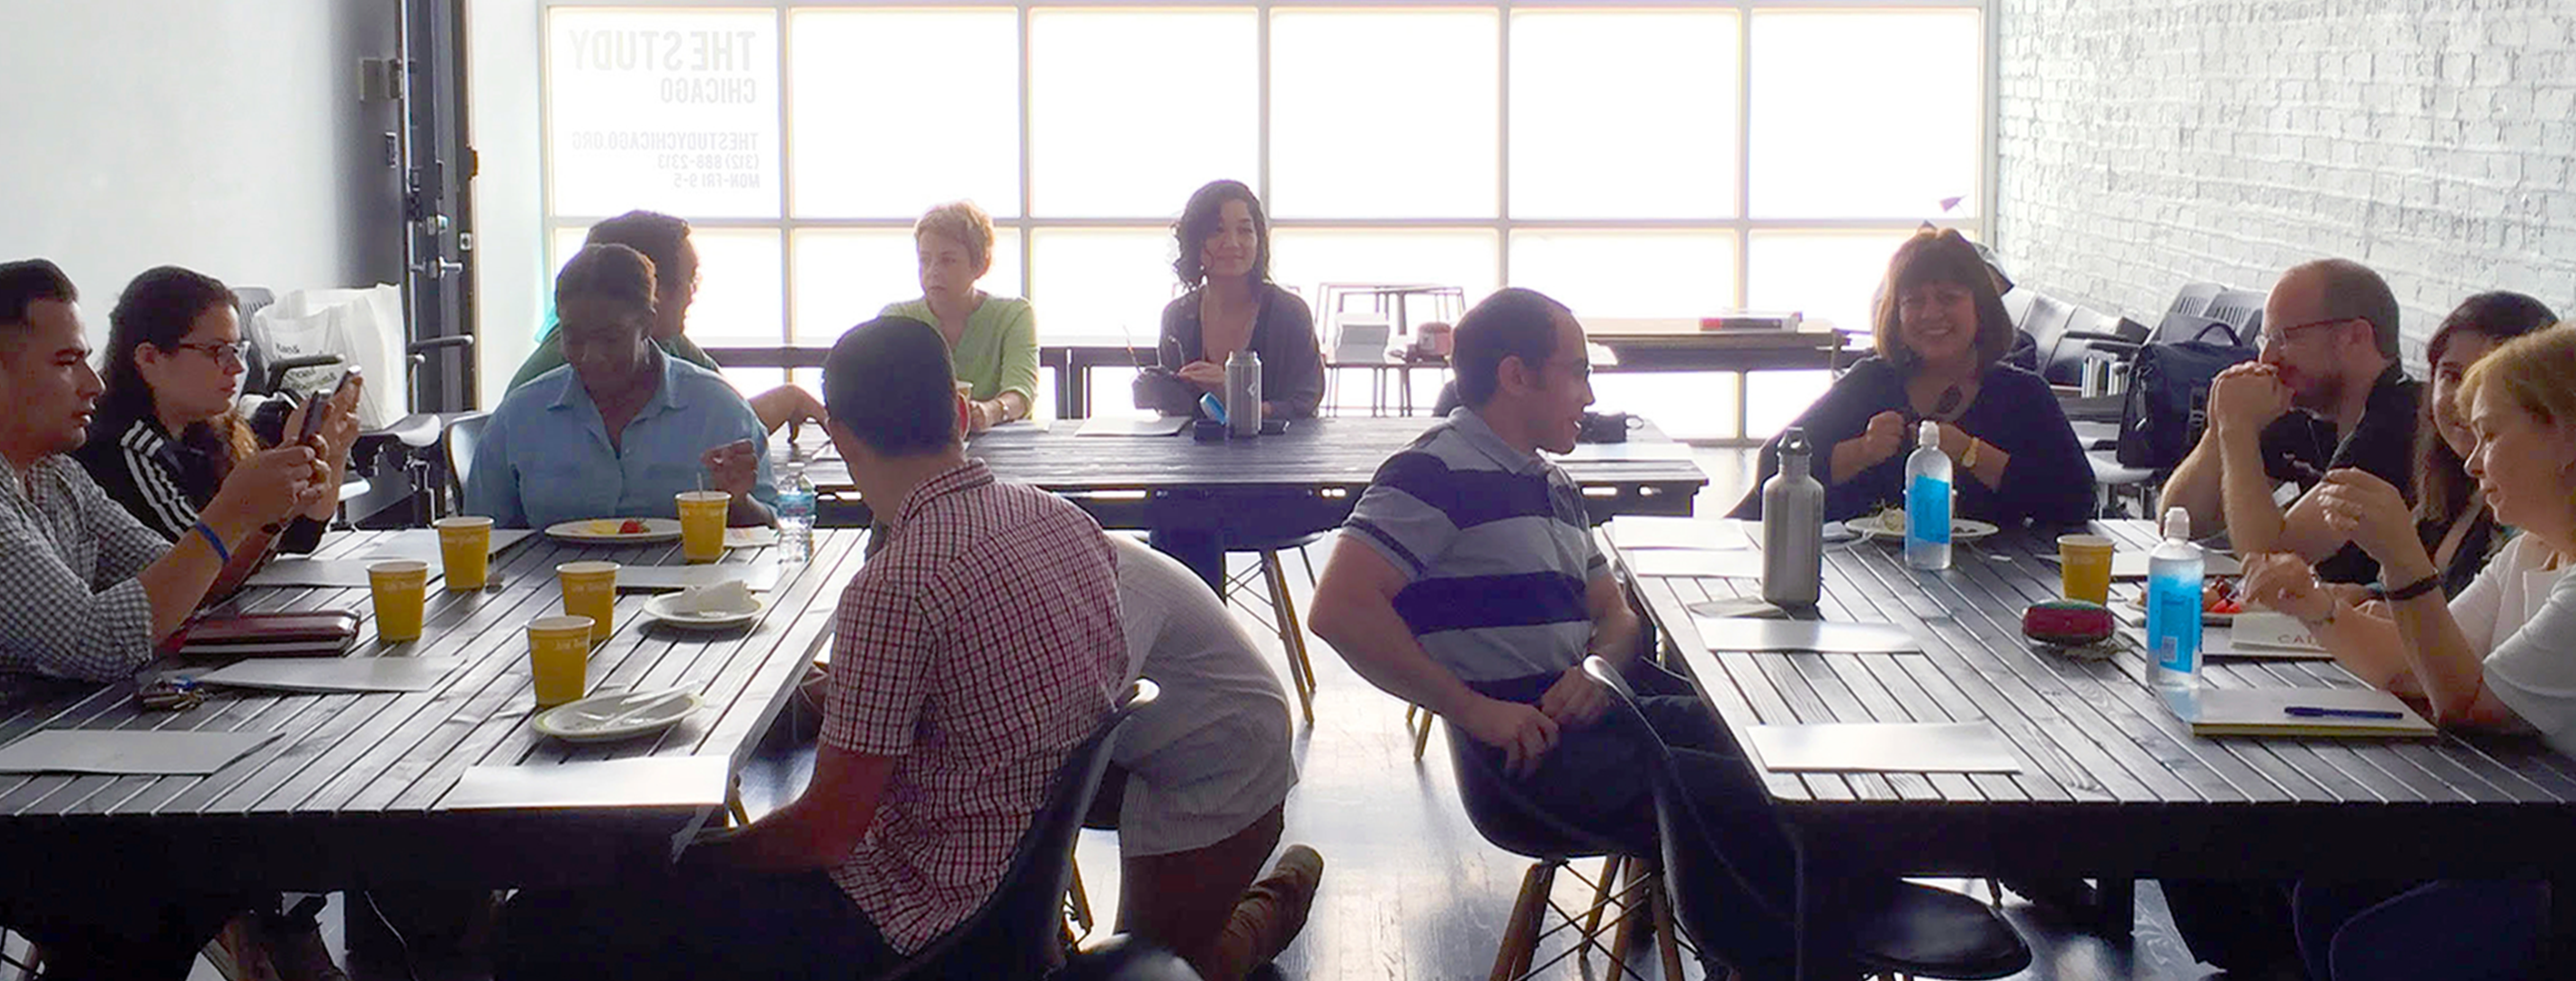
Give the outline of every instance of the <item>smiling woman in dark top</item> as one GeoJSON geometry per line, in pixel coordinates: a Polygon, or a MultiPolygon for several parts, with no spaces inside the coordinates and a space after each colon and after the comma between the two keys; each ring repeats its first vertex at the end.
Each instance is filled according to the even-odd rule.
{"type": "Polygon", "coordinates": [[[1267,223],[1256,195],[1241,182],[1220,179],[1194,192],[1176,227],[1178,255],[1173,268],[1189,291],[1163,309],[1158,360],[1180,383],[1140,392],[1140,403],[1170,415],[1194,414],[1201,393],[1222,393],[1224,360],[1236,350],[1250,348],[1262,361],[1263,417],[1303,418],[1315,415],[1325,387],[1322,360],[1309,307],[1298,297],[1270,281],[1267,223]]]}
{"type": "MultiPolygon", "coordinates": [[[[2029,521],[2049,525],[2081,523],[2093,515],[2094,491],[2091,468],[2051,390],[2038,375],[2002,362],[2014,331],[1985,264],[1964,237],[1947,230],[1920,232],[1896,250],[1873,321],[1878,355],[1855,364],[1795,422],[1821,448],[1813,473],[1826,485],[1825,517],[1831,521],[1859,517],[1902,501],[1901,479],[1918,421],[1939,422],[1941,448],[1956,466],[1957,515],[2013,527],[2029,521]]],[[[1759,480],[1733,516],[1757,519],[1760,509],[1759,480]]],[[[1761,475],[1766,480],[1777,468],[1777,440],[1761,451],[1761,475]]]]}

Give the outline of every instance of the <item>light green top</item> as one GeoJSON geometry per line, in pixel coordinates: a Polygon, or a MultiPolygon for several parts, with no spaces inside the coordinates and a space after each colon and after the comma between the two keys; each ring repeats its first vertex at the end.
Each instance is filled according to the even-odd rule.
{"type": "MultiPolygon", "coordinates": [[[[970,399],[989,402],[1004,392],[1019,392],[1033,410],[1036,403],[1038,348],[1033,307],[1024,299],[988,295],[970,316],[951,353],[956,381],[971,384],[970,399]]],[[[905,317],[937,326],[938,320],[923,297],[887,305],[879,316],[905,317]]]]}

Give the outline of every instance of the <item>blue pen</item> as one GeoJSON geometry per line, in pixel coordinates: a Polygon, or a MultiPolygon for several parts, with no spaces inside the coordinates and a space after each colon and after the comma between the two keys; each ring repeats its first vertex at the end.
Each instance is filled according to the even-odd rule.
{"type": "Polygon", "coordinates": [[[2284,710],[2287,715],[2304,718],[2344,718],[2396,720],[2404,718],[2404,712],[2389,710],[2353,709],[2306,706],[2287,706],[2284,710]]]}

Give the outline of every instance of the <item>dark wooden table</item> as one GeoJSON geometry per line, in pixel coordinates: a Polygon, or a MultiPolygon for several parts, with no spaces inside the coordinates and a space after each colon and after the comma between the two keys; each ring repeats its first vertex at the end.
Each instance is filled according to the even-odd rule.
{"type": "MultiPolygon", "coordinates": [[[[783,571],[762,619],[752,627],[721,632],[681,631],[651,625],[641,609],[649,593],[620,593],[615,634],[590,655],[588,681],[592,693],[687,686],[709,704],[660,735],[610,744],[572,745],[535,733],[525,625],[561,609],[554,566],[575,559],[608,559],[631,566],[681,564],[677,544],[576,548],[535,536],[492,558],[499,589],[452,595],[431,581],[423,641],[379,645],[365,588],[250,590],[229,604],[244,610],[349,609],[367,618],[353,657],[452,656],[468,661],[431,691],[412,693],[217,692],[196,709],[172,714],[138,710],[131,685],[52,684],[19,694],[0,716],[0,742],[49,728],[275,730],[283,735],[208,777],[0,774],[0,864],[14,876],[93,874],[128,862],[181,861],[202,888],[325,890],[408,885],[518,886],[610,881],[623,866],[667,860],[675,836],[691,830],[727,801],[727,776],[749,756],[829,632],[838,594],[860,563],[862,531],[818,531],[813,562],[783,571]],[[575,761],[694,759],[700,763],[656,769],[712,777],[681,788],[652,777],[580,805],[465,810],[445,805],[461,774],[476,764],[544,768],[575,761]]],[[[379,532],[335,535],[324,557],[367,556],[379,532]]],[[[760,549],[733,551],[726,562],[769,561],[760,549]]]]}
{"type": "MultiPolygon", "coordinates": [[[[1749,725],[1830,722],[1990,722],[2004,734],[2021,766],[2020,774],[1758,774],[1806,852],[1827,851],[1911,876],[2094,876],[2118,899],[2136,878],[2293,879],[2303,877],[2562,877],[2576,870],[2576,765],[2532,738],[2446,735],[2429,741],[2196,737],[2162,705],[2134,639],[2109,661],[2072,660],[2022,639],[2019,616],[2027,604],[2060,597],[2052,536],[2011,533],[1957,548],[1951,571],[1921,574],[1905,568],[1894,542],[1827,546],[1822,620],[1895,622],[1915,634],[1925,651],[1906,655],[1712,653],[1704,649],[1686,605],[1706,599],[1760,594],[1756,580],[1643,577],[1634,582],[1660,632],[1740,745],[1749,725]]],[[[2358,686],[2334,663],[2219,660],[2205,666],[2204,685],[2217,688],[2358,686]]],[[[2099,522],[2126,549],[2147,549],[2154,538],[2145,521],[2099,522]]]]}
{"type": "MultiPolygon", "coordinates": [[[[1405,447],[1436,421],[1424,418],[1342,418],[1296,420],[1283,435],[1202,443],[1185,434],[1167,437],[1079,437],[1081,419],[1011,424],[977,436],[968,443],[968,454],[987,463],[998,476],[1062,494],[1079,503],[1105,527],[1155,531],[1158,543],[1215,583],[1224,551],[1338,527],[1383,460],[1405,447]]],[[[1658,451],[1614,447],[1678,446],[1650,426],[1611,448],[1582,447],[1561,462],[1585,490],[1595,522],[1621,514],[1686,515],[1707,476],[1677,448],[1654,459],[1608,459],[1609,455],[1656,456],[1658,451]]],[[[824,494],[842,497],[821,509],[827,523],[865,521],[843,463],[826,453],[809,465],[809,476],[824,494]]],[[[798,445],[819,450],[827,446],[809,428],[798,445]]]]}

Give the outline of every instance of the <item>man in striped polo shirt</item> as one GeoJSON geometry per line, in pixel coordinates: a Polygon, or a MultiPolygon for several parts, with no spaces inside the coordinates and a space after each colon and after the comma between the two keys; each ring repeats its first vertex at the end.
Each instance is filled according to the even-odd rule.
{"type": "Polygon", "coordinates": [[[1641,747],[1601,721],[1610,695],[1581,673],[1580,661],[1594,653],[1623,668],[1636,686],[1651,724],[1675,747],[1722,747],[1714,718],[1681,680],[1639,660],[1641,627],[1592,539],[1580,487],[1536,450],[1573,450],[1581,414],[1593,400],[1583,330],[1565,306],[1535,291],[1507,288],[1478,303],[1456,326],[1454,356],[1463,406],[1383,464],[1353,510],[1316,589],[1310,626],[1372,684],[1442,715],[1470,736],[1554,816],[1647,856],[1655,852],[1655,828],[1641,747]]]}

